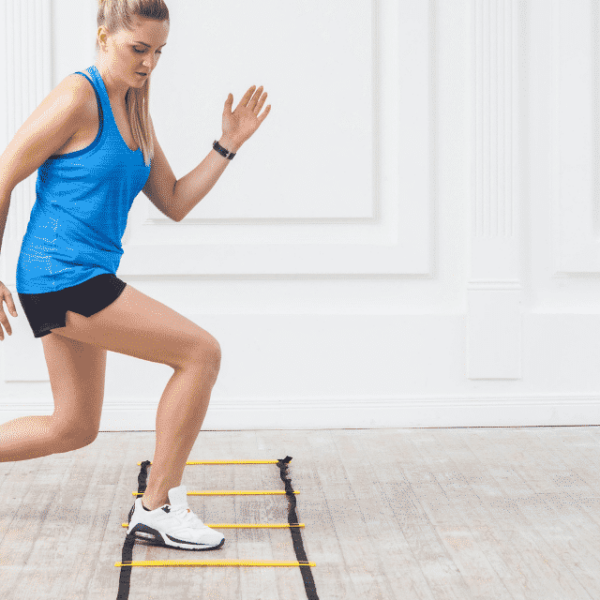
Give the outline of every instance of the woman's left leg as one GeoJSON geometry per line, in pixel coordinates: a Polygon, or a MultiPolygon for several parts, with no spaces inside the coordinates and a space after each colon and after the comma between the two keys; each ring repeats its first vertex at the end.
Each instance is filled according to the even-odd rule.
{"type": "Polygon", "coordinates": [[[220,364],[220,354],[215,361],[211,356],[187,367],[176,369],[163,392],[156,416],[156,447],[147,488],[144,493],[143,504],[152,511],[168,502],[168,490],[181,484],[184,467],[199,433],[207,411],[213,386],[215,384],[220,364]],[[190,392],[195,400],[191,399],[190,392]]]}
{"type": "Polygon", "coordinates": [[[213,336],[193,322],[162,303],[144,294],[128,284],[119,297],[105,308],[88,318],[67,310],[65,327],[55,328],[48,337],[62,336],[146,360],[169,365],[175,370],[161,397],[156,418],[156,447],[147,489],[144,494],[144,504],[151,509],[168,502],[168,490],[181,484],[185,464],[201,428],[220,366],[221,352],[219,343],[213,336]]]}

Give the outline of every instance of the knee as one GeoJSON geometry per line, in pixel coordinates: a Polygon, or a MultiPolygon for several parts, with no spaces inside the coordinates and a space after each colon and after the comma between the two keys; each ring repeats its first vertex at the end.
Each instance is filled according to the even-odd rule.
{"type": "Polygon", "coordinates": [[[96,436],[92,436],[85,438],[78,438],[63,437],[58,439],[55,444],[56,449],[54,453],[63,453],[70,452],[75,450],[80,449],[91,444],[96,438],[96,436]]]}
{"type": "Polygon", "coordinates": [[[54,440],[59,452],[67,452],[82,448],[94,442],[98,435],[98,429],[84,430],[80,425],[76,427],[63,423],[56,418],[53,427],[53,432],[54,440]]]}
{"type": "Polygon", "coordinates": [[[220,368],[221,358],[221,347],[217,339],[211,336],[204,336],[200,338],[194,346],[194,349],[189,358],[189,362],[196,364],[200,363],[211,368],[212,370],[217,372],[220,368]]]}

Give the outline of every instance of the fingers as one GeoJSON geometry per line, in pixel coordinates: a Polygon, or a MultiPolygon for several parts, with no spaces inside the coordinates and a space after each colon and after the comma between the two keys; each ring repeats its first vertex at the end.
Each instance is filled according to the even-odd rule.
{"type": "Polygon", "coordinates": [[[248,104],[248,107],[252,109],[254,111],[257,105],[257,103],[260,97],[263,90],[263,86],[260,86],[256,91],[248,104]]]}
{"type": "Polygon", "coordinates": [[[256,86],[251,86],[246,93],[245,93],[240,102],[241,105],[246,106],[247,106],[254,92],[256,86]]]}
{"type": "MultiPolygon", "coordinates": [[[[256,89],[256,86],[251,86],[244,95],[238,106],[244,106],[249,108],[257,115],[259,114],[266,100],[268,95],[265,91],[263,95],[263,85],[256,89]]],[[[259,117],[260,124],[264,120],[269,113],[272,105],[268,105],[267,107],[259,117]]]]}
{"type": "Polygon", "coordinates": [[[9,291],[9,296],[5,298],[5,301],[10,310],[11,314],[16,317],[17,315],[18,317],[16,309],[12,296],[9,291]]]}
{"type": "Polygon", "coordinates": [[[253,109],[256,114],[259,113],[266,100],[268,95],[266,92],[262,95],[263,87],[262,85],[257,91],[257,93],[254,99],[254,104],[253,109]]]}
{"type": "Polygon", "coordinates": [[[269,113],[271,108],[271,105],[268,105],[261,115],[258,118],[258,119],[261,124],[269,113]]]}
{"type": "MultiPolygon", "coordinates": [[[[262,108],[267,98],[268,94],[266,92],[260,96],[260,101],[259,99],[258,104],[255,104],[254,113],[258,114],[262,108]]],[[[260,89],[258,90],[262,90],[262,85],[260,89]]]]}
{"type": "MultiPolygon", "coordinates": [[[[12,330],[7,316],[4,310],[3,302],[5,303],[13,316],[18,316],[12,296],[9,290],[1,283],[4,294],[0,293],[0,323],[6,330],[9,335],[12,335],[12,330]]],[[[0,325],[0,340],[4,340],[4,331],[0,325]]]]}
{"type": "Polygon", "coordinates": [[[253,110],[255,109],[260,98],[261,99],[260,108],[262,105],[266,99],[267,94],[266,93],[261,97],[263,86],[261,86],[255,91],[256,86],[251,86],[242,99],[241,104],[250,108],[253,110]]]}
{"type": "MultiPolygon", "coordinates": [[[[0,322],[4,327],[9,335],[12,335],[12,329],[11,329],[9,321],[4,311],[0,309],[0,322]]],[[[4,332],[0,326],[0,340],[4,340],[4,332]]]]}

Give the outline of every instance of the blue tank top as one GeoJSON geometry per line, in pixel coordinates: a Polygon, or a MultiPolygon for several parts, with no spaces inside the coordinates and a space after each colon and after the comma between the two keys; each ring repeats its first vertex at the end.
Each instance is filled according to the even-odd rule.
{"type": "Polygon", "coordinates": [[[143,188],[150,174],[151,166],[145,166],[141,147],[132,152],[121,136],[112,112],[107,91],[98,68],[94,64],[83,72],[75,72],[86,77],[94,88],[99,110],[99,129],[95,140],[84,149],[62,155],[52,155],[39,167],[36,185],[36,198],[22,243],[16,273],[17,292],[26,294],[51,292],[76,285],[104,273],[116,274],[123,252],[121,241],[126,228],[128,214],[134,199],[143,188]]]}

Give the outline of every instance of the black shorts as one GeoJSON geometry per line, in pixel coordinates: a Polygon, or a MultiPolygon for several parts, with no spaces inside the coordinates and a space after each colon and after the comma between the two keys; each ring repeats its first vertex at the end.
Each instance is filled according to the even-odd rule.
{"type": "Polygon", "coordinates": [[[51,329],[66,326],[66,311],[70,310],[86,317],[90,317],[115,301],[125,288],[127,284],[113,274],[101,274],[79,284],[56,291],[36,294],[18,294],[22,306],[35,338],[38,338],[51,333],[51,329]]]}

